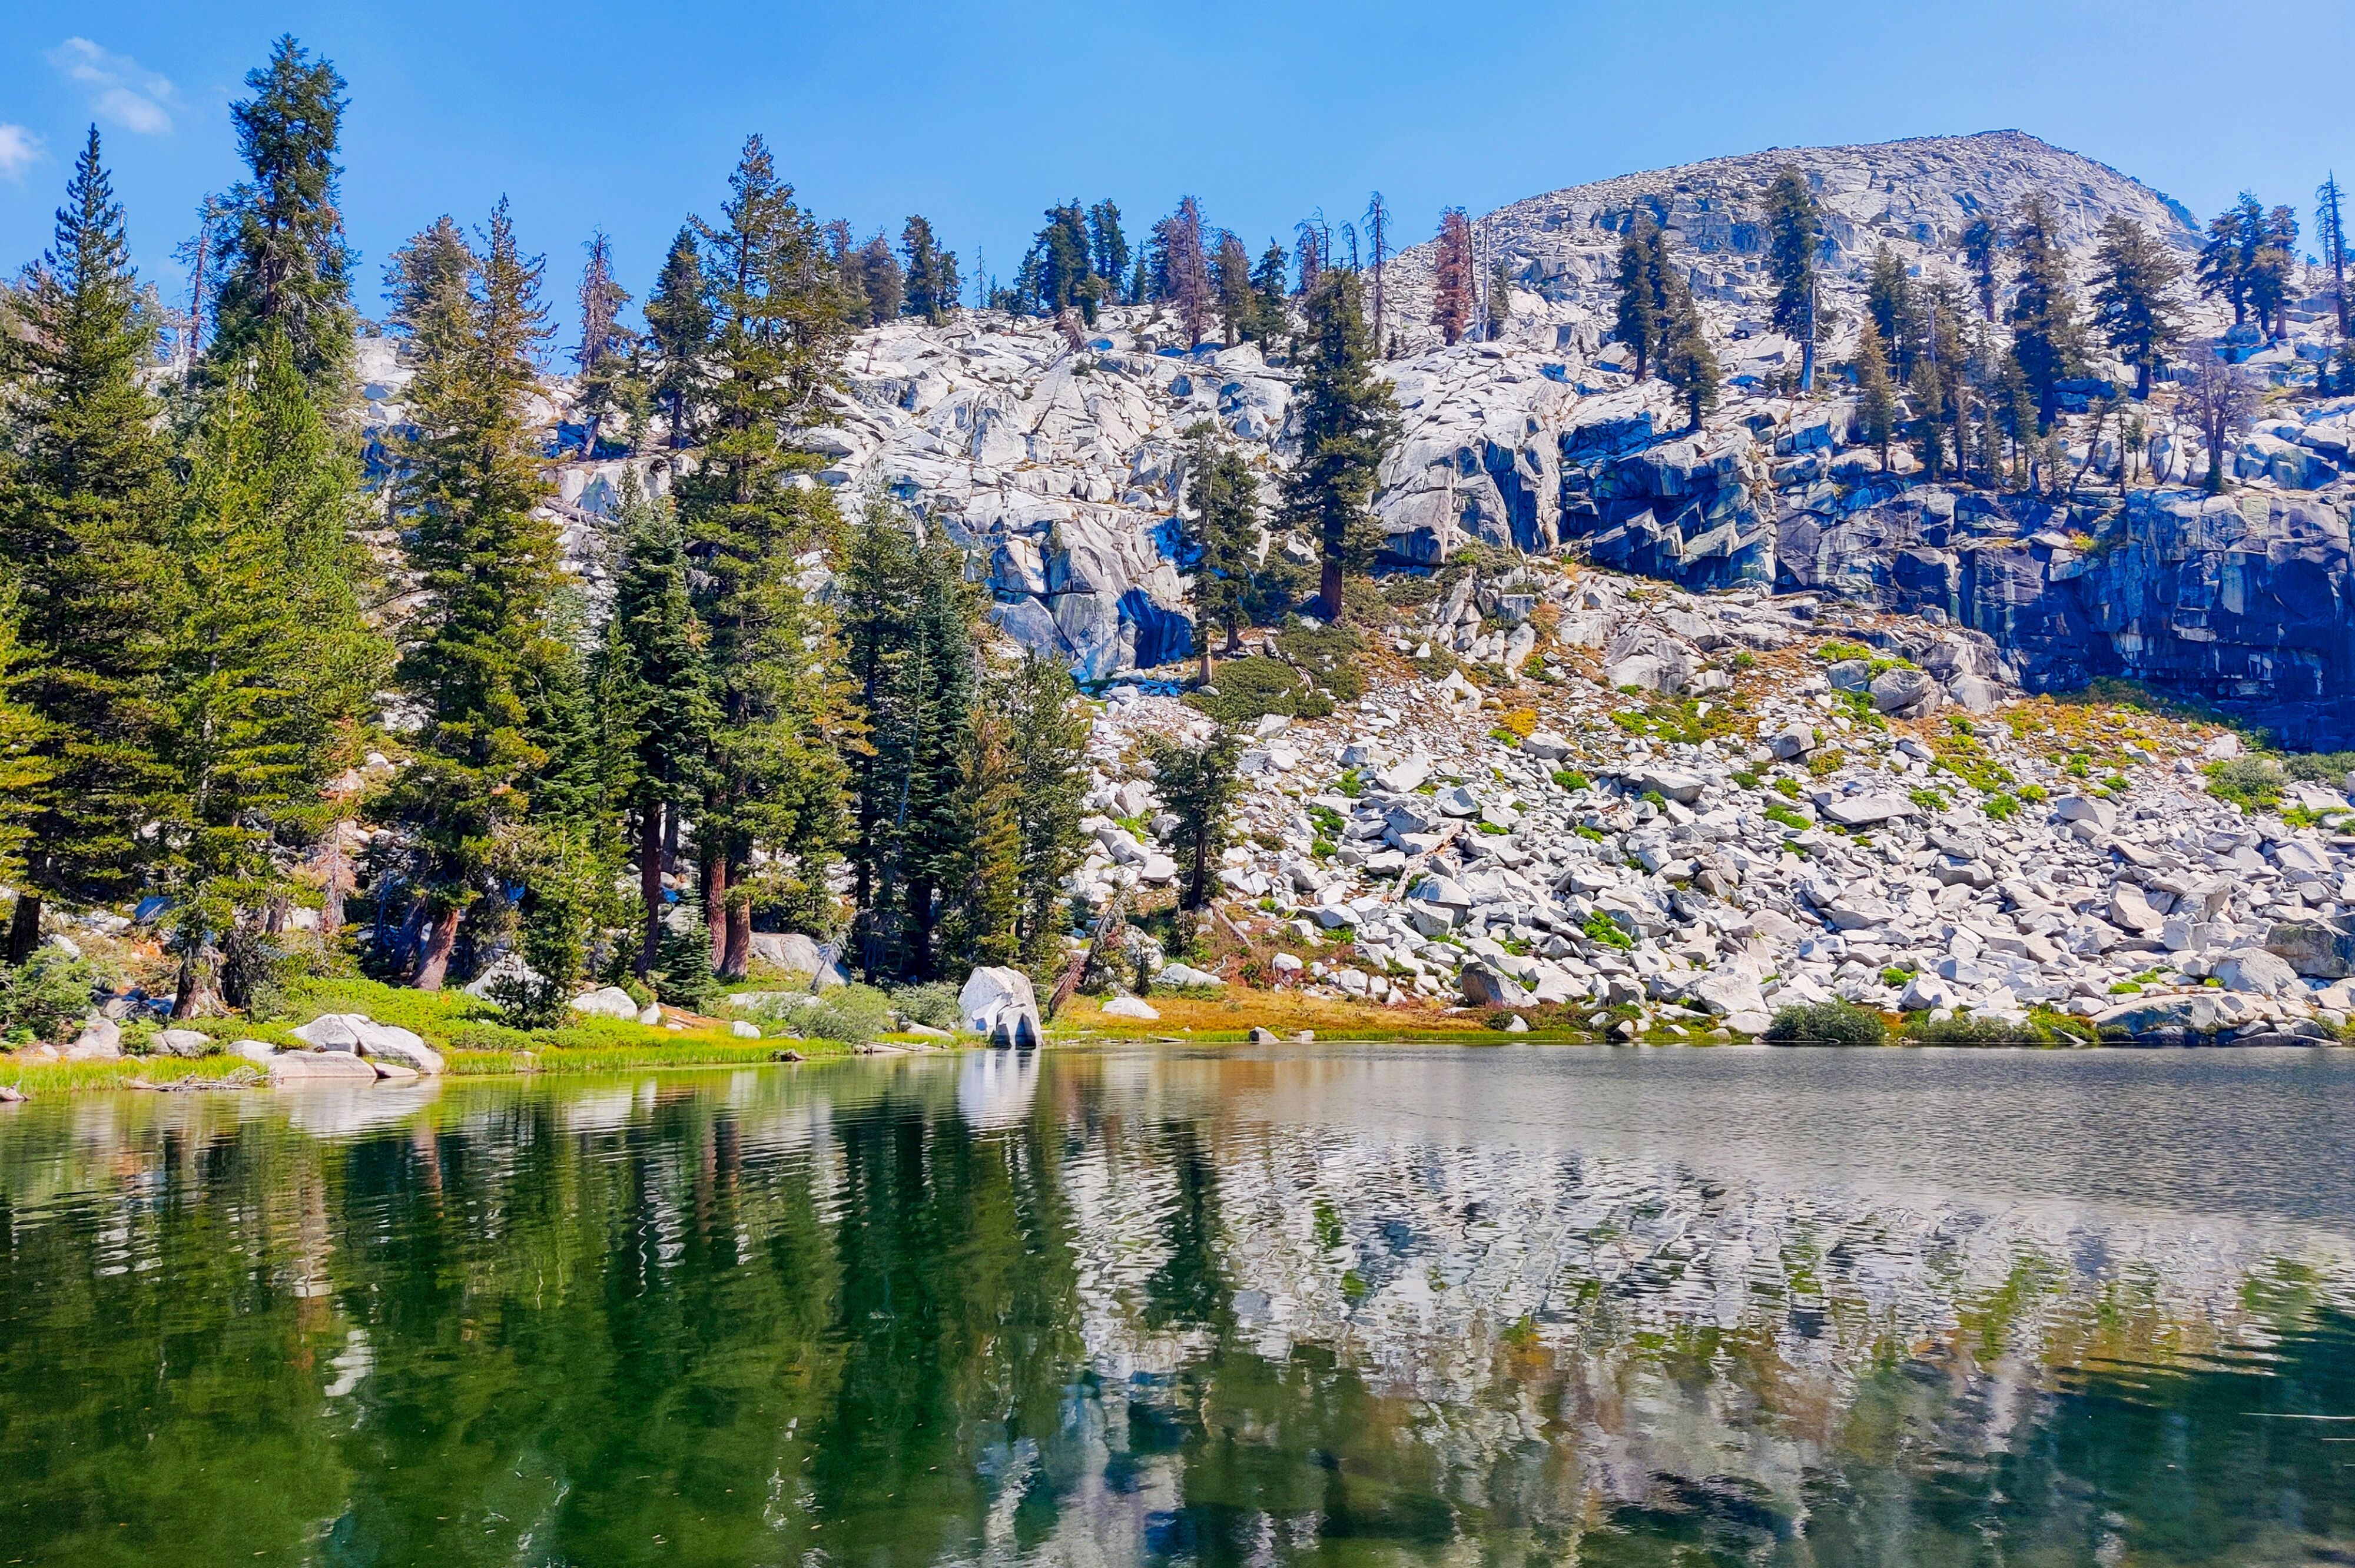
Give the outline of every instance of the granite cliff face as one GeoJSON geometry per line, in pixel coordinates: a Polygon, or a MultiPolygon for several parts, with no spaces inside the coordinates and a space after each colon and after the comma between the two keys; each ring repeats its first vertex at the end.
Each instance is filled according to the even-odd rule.
{"type": "MultiPolygon", "coordinates": [[[[1824,591],[1985,632],[2030,688],[2059,688],[2120,674],[2246,709],[2304,740],[2344,738],[2355,705],[2346,601],[2352,402],[2310,395],[2330,313],[2320,278],[2302,276],[2286,340],[2266,344],[2205,301],[2190,309],[2194,338],[2219,342],[2271,397],[2260,425],[2224,456],[2236,493],[2212,500],[2188,487],[2207,458],[2167,386],[2140,412],[2147,438],[2122,488],[2115,430],[2067,454],[2084,477],[2073,502],[1924,483],[1910,454],[1857,445],[1833,367],[1851,350],[1868,260],[1885,242],[1921,276],[1959,275],[1956,245],[1971,218],[2045,194],[2084,287],[2098,225],[2123,212],[2188,254],[2197,235],[2180,207],[2117,172],[2014,131],[1850,148],[1777,150],[1602,182],[1528,199],[1475,221],[1481,246],[1518,280],[1493,340],[1443,346],[1429,325],[1429,248],[1395,258],[1384,280],[1403,438],[1385,466],[1378,503],[1393,568],[1433,568],[1476,546],[1529,555],[1569,551],[1603,567],[1702,590],[1824,591]],[[1702,429],[1688,431],[1665,387],[1634,380],[1608,335],[1614,248],[1639,206],[1664,222],[1686,264],[1728,378],[1725,401],[1702,429]],[[1760,195],[1786,161],[1806,172],[1826,208],[1827,333],[1818,397],[1804,402],[1773,395],[1796,360],[1796,345],[1767,330],[1760,195]]],[[[967,311],[943,327],[896,322],[856,340],[830,423],[814,434],[831,485],[884,488],[965,546],[1007,632],[1094,680],[1182,659],[1192,644],[1175,521],[1188,429],[1214,427],[1261,475],[1266,498],[1298,449],[1291,368],[1252,345],[1188,347],[1165,310],[1111,310],[1076,346],[1050,322],[967,311]]],[[[594,587],[602,571],[598,527],[627,471],[657,493],[668,478],[660,458],[578,462],[556,458],[559,506],[578,566],[594,587]]],[[[399,418],[400,365],[380,341],[367,357],[380,419],[399,418]]],[[[2096,362],[2062,400],[2075,410],[2126,377],[2122,366],[2096,362]]],[[[1309,542],[1276,531],[1264,546],[1308,563],[1309,542]]],[[[561,426],[570,389],[550,387],[549,420],[561,426]]]]}

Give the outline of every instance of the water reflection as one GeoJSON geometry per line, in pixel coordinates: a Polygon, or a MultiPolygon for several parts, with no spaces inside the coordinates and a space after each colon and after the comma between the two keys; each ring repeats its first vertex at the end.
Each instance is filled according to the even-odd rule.
{"type": "Polygon", "coordinates": [[[1953,1059],[1459,1051],[1312,1055],[985,1054],[559,1085],[476,1084],[347,1106],[308,1096],[107,1097],[20,1107],[0,1125],[0,1540],[24,1562],[920,1563],[1188,1562],[2303,1563],[2355,1547],[2355,1277],[2343,1192],[2347,1065],[2169,1056],[1953,1059]]]}

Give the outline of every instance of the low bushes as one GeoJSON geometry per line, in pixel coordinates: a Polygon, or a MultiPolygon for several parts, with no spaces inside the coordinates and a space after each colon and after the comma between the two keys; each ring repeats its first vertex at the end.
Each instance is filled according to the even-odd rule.
{"type": "Polygon", "coordinates": [[[1813,1004],[1788,1006],[1777,1011],[1762,1038],[1772,1045],[1880,1046],[1888,1043],[1887,1025],[1877,1012],[1836,999],[1813,1004]]]}

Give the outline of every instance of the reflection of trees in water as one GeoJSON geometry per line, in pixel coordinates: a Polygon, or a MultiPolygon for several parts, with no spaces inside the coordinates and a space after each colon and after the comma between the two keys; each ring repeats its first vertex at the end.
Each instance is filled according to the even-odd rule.
{"type": "Polygon", "coordinates": [[[0,1151],[0,1474],[39,1560],[620,1563],[1124,1562],[1146,1554],[1209,1563],[1454,1557],[1467,1541],[1496,1562],[1657,1560],[1861,1563],[1987,1558],[2287,1559],[2355,1529],[2330,1428],[2275,1416],[2355,1414],[2355,1339],[2340,1280],[2176,1235],[2089,1234],[1722,1189],[1670,1164],[1491,1153],[1230,1121],[1194,1090],[1075,1065],[976,1099],[961,1063],[844,1073],[709,1075],[582,1094],[456,1085],[409,1122],[321,1143],[255,1102],[126,1101],[13,1124],[0,1151]]]}

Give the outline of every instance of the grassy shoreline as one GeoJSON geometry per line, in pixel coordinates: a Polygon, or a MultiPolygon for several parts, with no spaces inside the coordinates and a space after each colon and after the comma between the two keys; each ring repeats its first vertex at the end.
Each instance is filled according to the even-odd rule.
{"type": "MultiPolygon", "coordinates": [[[[1241,1045],[1254,1029],[1268,1029],[1284,1043],[1298,1043],[1305,1033],[1319,1044],[1489,1046],[1525,1044],[1726,1046],[1756,1044],[1698,1020],[1654,1024],[1625,1039],[1545,1009],[1524,1032],[1505,1033],[1475,1011],[1391,1007],[1235,987],[1225,993],[1152,997],[1158,1019],[1105,1016],[1097,999],[1076,996],[1047,1031],[1050,1045],[1241,1045]]],[[[600,1019],[527,1034],[496,1024],[496,1009],[457,993],[439,996],[340,980],[304,999],[320,1012],[355,1011],[416,1032],[444,1054],[448,1077],[573,1076],[677,1069],[769,1065],[788,1049],[807,1062],[841,1060],[858,1054],[854,1044],[824,1039],[738,1037],[720,1021],[678,1013],[672,1028],[600,1019]]],[[[263,1076],[241,1057],[225,1054],[193,1059],[130,1055],[112,1061],[23,1063],[0,1055],[0,1084],[33,1098],[62,1094],[163,1088],[190,1078],[226,1080],[257,1087],[263,1076]]],[[[285,1024],[218,1018],[198,1024],[218,1038],[293,1043],[285,1024]]],[[[922,1050],[942,1043],[887,1034],[878,1043],[922,1050]]],[[[2101,1049],[2089,1041],[2054,1042],[2022,1049],[2101,1049]]],[[[1892,1036],[1890,1048],[1923,1044],[1892,1036]]],[[[969,1038],[944,1048],[969,1048],[969,1038]]]]}

